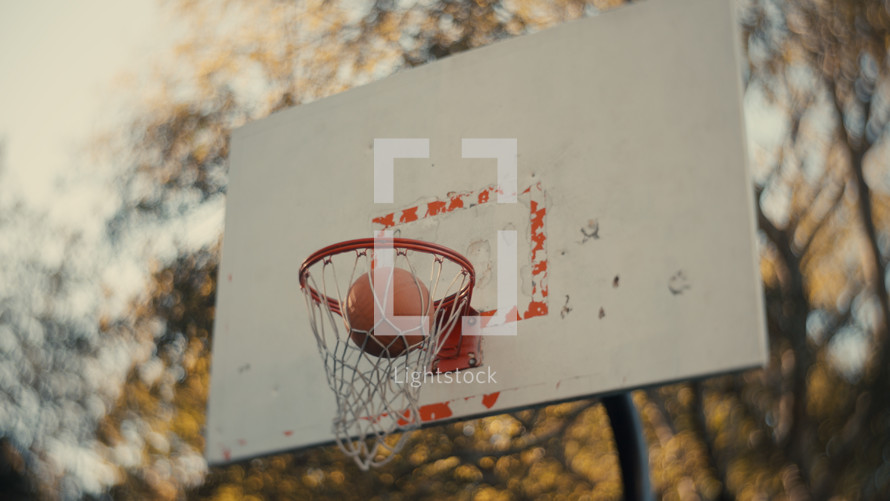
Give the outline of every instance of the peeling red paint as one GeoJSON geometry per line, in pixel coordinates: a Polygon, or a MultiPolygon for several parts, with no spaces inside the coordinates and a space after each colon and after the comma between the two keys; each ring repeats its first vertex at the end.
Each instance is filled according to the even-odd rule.
{"type": "Polygon", "coordinates": [[[542,234],[533,234],[531,237],[532,242],[535,244],[532,250],[533,255],[540,251],[544,250],[544,243],[546,240],[546,236],[542,234]]]}
{"type": "Polygon", "coordinates": [[[431,404],[423,406],[419,409],[421,420],[425,422],[444,419],[451,417],[453,413],[449,406],[449,402],[443,402],[441,403],[431,404]]]}
{"type": "MultiPolygon", "coordinates": [[[[495,310],[486,310],[478,312],[478,316],[482,319],[481,325],[483,328],[488,326],[494,316],[498,312],[495,310]]],[[[507,314],[505,318],[505,322],[513,322],[518,321],[526,317],[519,313],[518,307],[514,306],[507,314]]]]}
{"type": "MultiPolygon", "coordinates": [[[[369,416],[362,416],[357,419],[368,421],[374,424],[378,423],[385,418],[389,416],[389,413],[385,412],[375,417],[369,416]]],[[[400,426],[405,426],[411,423],[407,418],[411,416],[410,409],[408,409],[403,412],[402,417],[398,418],[397,424],[400,426]]]]}
{"type": "Polygon", "coordinates": [[[514,322],[519,320],[520,318],[518,307],[514,306],[507,314],[505,320],[507,322],[514,322]]]}
{"type": "MultiPolygon", "coordinates": [[[[524,195],[530,195],[530,206],[529,221],[531,250],[530,263],[532,267],[532,297],[525,314],[521,316],[516,312],[511,312],[507,321],[546,315],[548,312],[548,301],[549,291],[547,283],[548,263],[546,252],[546,232],[545,228],[546,212],[545,193],[540,182],[528,187],[520,193],[524,195]]],[[[420,219],[441,215],[460,209],[472,207],[474,198],[477,204],[485,204],[491,201],[493,193],[504,193],[496,186],[490,186],[474,192],[448,193],[446,198],[426,202],[425,213],[419,216],[422,205],[405,208],[399,211],[372,218],[372,223],[380,226],[382,230],[390,229],[398,224],[414,222],[420,219]],[[395,222],[398,214],[398,223],[395,222]]],[[[484,316],[493,316],[494,311],[480,313],[484,316]]]]}
{"type": "Polygon", "coordinates": [[[485,407],[489,409],[493,407],[499,398],[500,392],[495,392],[495,393],[484,395],[482,399],[482,402],[485,407]]]}
{"type": "Polygon", "coordinates": [[[531,224],[531,231],[532,229],[531,240],[535,244],[532,250],[534,261],[535,254],[539,251],[543,251],[546,239],[546,235],[543,231],[543,222],[546,209],[542,207],[540,210],[536,210],[536,202],[532,201],[531,224]]]}
{"type": "Polygon", "coordinates": [[[464,204],[463,202],[462,195],[456,195],[451,198],[448,207],[449,212],[457,209],[464,208],[464,204]]]}
{"type": "Polygon", "coordinates": [[[543,225],[543,219],[546,213],[546,208],[544,207],[539,208],[539,203],[533,199],[530,204],[530,212],[532,217],[531,219],[532,231],[536,232],[542,229],[543,225]]]}
{"type": "MultiPolygon", "coordinates": [[[[454,414],[450,408],[450,402],[440,402],[442,403],[429,404],[419,408],[419,414],[422,422],[427,422],[445,419],[450,417],[454,414]]],[[[408,425],[412,422],[410,409],[404,411],[398,422],[399,427],[408,425]]]]}
{"type": "Polygon", "coordinates": [[[373,223],[381,225],[386,229],[393,227],[395,224],[394,220],[395,214],[391,212],[390,214],[372,219],[373,223]]]}
{"type": "Polygon", "coordinates": [[[371,422],[372,423],[377,423],[382,419],[388,416],[388,413],[384,413],[376,417],[368,416],[364,416],[358,418],[364,420],[371,422]]]}
{"type": "Polygon", "coordinates": [[[540,195],[538,200],[533,194],[530,206],[530,220],[531,240],[533,244],[531,259],[532,263],[533,297],[523,318],[529,318],[546,315],[549,309],[547,299],[549,295],[549,290],[547,282],[548,262],[545,245],[546,241],[545,221],[546,215],[545,193],[540,182],[525,190],[530,192],[533,187],[537,190],[536,193],[540,195]]]}
{"type": "Polygon", "coordinates": [[[418,220],[418,214],[417,216],[418,207],[414,207],[408,208],[403,210],[401,215],[399,219],[400,223],[405,223],[412,222],[418,220]]]}
{"type": "Polygon", "coordinates": [[[434,216],[446,212],[447,202],[438,200],[437,201],[429,202],[427,205],[427,211],[425,217],[434,216]]]}
{"type": "Polygon", "coordinates": [[[546,302],[538,301],[534,301],[529,304],[529,308],[523,316],[524,319],[532,318],[534,317],[547,315],[548,311],[548,306],[546,302]]]}
{"type": "MultiPolygon", "coordinates": [[[[406,409],[403,413],[402,415],[397,422],[398,425],[403,427],[411,423],[414,420],[409,420],[411,414],[410,409],[406,409]]],[[[384,414],[385,417],[388,414],[384,414]]]]}

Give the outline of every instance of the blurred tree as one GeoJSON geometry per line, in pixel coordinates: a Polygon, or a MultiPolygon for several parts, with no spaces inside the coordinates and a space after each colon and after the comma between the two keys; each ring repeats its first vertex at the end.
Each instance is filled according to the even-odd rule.
{"type": "Polygon", "coordinates": [[[112,326],[110,330],[125,329],[152,341],[151,350],[145,354],[128,376],[122,397],[98,425],[97,438],[109,446],[111,461],[125,469],[125,475],[110,493],[117,499],[177,499],[184,488],[199,485],[207,469],[201,456],[203,448],[202,433],[209,381],[209,343],[213,320],[218,248],[185,254],[153,273],[147,297],[133,306],[133,313],[128,322],[112,326]]]}
{"type": "Polygon", "coordinates": [[[886,397],[890,378],[890,345],[886,267],[888,218],[886,128],[888,112],[887,50],[890,15],[885,1],[748,1],[742,15],[747,53],[748,109],[780,131],[769,138],[760,130],[751,135],[766,138],[754,145],[753,158],[757,179],[759,219],[763,237],[762,268],[766,291],[771,361],[766,371],[719,379],[691,387],[690,425],[711,453],[711,472],[734,495],[826,499],[834,496],[890,499],[890,416],[886,397]]]}
{"type": "Polygon", "coordinates": [[[0,497],[11,501],[27,499],[34,490],[27,473],[22,456],[10,442],[7,438],[0,438],[0,497]]]}
{"type": "MultiPolygon", "coordinates": [[[[747,0],[740,10],[746,51],[747,109],[774,130],[752,132],[771,358],[765,370],[640,392],[635,397],[643,413],[656,490],[663,499],[833,498],[890,499],[890,314],[886,282],[888,233],[887,121],[888,117],[888,6],[882,0],[747,0]]],[[[412,499],[616,498],[620,491],[617,464],[603,410],[589,400],[449,425],[415,433],[404,454],[374,474],[363,474],[331,448],[267,457],[207,471],[200,459],[218,245],[196,250],[184,247],[177,258],[157,265],[144,300],[134,302],[131,317],[104,321],[100,331],[115,339],[134,339],[139,350],[123,391],[98,426],[101,455],[116,468],[115,498],[288,499],[310,498],[365,499],[370,497],[412,499]]],[[[311,101],[431,60],[615,6],[621,1],[442,0],[409,5],[398,2],[175,0],[168,6],[189,22],[189,37],[161,72],[126,130],[110,144],[114,160],[124,166],[118,187],[123,205],[108,224],[109,236],[121,242],[147,222],[168,224],[224,197],[228,133],[231,128],[284,107],[311,101]]],[[[26,328],[14,327],[16,344],[22,345],[26,328]]],[[[0,451],[8,464],[17,465],[17,456],[0,451]]],[[[31,450],[17,434],[16,451],[31,450]]]]}
{"type": "Polygon", "coordinates": [[[85,255],[84,235],[56,222],[45,213],[31,209],[10,190],[4,190],[0,203],[0,362],[0,498],[19,499],[37,495],[48,498],[77,498],[86,493],[100,494],[115,481],[114,471],[95,442],[94,429],[99,420],[118,397],[123,375],[130,367],[118,356],[130,346],[126,339],[110,336],[102,339],[95,325],[100,301],[93,284],[94,262],[85,255]]]}
{"type": "MultiPolygon", "coordinates": [[[[11,443],[3,426],[0,430],[0,497],[12,500],[24,499],[32,490],[22,456],[11,443]]],[[[5,139],[0,136],[0,180],[5,178],[6,165],[5,148],[5,139]]],[[[3,194],[0,194],[0,207],[3,207],[3,194]]],[[[0,224],[6,220],[0,215],[0,224]]]]}

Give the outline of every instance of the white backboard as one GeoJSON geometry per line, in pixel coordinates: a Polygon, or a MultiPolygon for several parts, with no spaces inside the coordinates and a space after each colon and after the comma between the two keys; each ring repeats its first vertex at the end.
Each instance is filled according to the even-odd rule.
{"type": "Polygon", "coordinates": [[[766,359],[766,338],[755,241],[754,202],[746,159],[734,4],[728,0],[652,0],[455,56],[325,99],[281,112],[236,130],[232,137],[225,231],[218,289],[205,455],[212,464],[331,442],[335,408],[298,284],[299,265],[315,250],[336,242],[372,236],[380,228],[447,246],[471,258],[479,276],[473,306],[482,311],[497,307],[497,230],[517,231],[517,336],[483,337],[484,364],[475,371],[494,372],[495,384],[428,384],[422,394],[424,420],[428,424],[760,366],[766,359]],[[428,139],[428,158],[395,159],[391,203],[375,203],[375,140],[390,138],[428,139]],[[499,203],[497,193],[499,159],[470,157],[463,139],[515,139],[517,202],[499,203]]]}

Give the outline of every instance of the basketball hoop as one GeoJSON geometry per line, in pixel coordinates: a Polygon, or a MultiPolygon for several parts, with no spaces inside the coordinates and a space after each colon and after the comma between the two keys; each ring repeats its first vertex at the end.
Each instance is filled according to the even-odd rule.
{"type": "Polygon", "coordinates": [[[478,337],[464,339],[460,331],[462,317],[473,313],[470,303],[475,277],[474,267],[465,257],[441,245],[403,238],[368,238],[343,242],[326,247],[310,255],[301,265],[299,279],[309,312],[310,324],[322,356],[328,383],[335,394],[337,407],[333,429],[338,446],[364,470],[388,463],[402,447],[407,437],[404,433],[393,443],[386,439],[393,433],[412,430],[420,427],[419,396],[422,383],[413,384],[412,376],[478,366],[481,361],[478,337]]]}

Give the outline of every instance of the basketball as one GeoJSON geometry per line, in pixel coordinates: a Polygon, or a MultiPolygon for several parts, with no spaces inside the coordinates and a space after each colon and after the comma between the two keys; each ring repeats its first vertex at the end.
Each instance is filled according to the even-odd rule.
{"type": "MultiPolygon", "coordinates": [[[[424,339],[419,324],[406,326],[401,324],[403,331],[408,330],[418,335],[398,335],[390,326],[380,327],[387,330],[387,335],[374,335],[375,308],[380,319],[384,319],[384,313],[379,306],[385,303],[385,297],[375,298],[375,292],[372,286],[374,273],[369,281],[369,274],[363,274],[351,285],[347,295],[346,308],[346,317],[349,323],[351,340],[366,352],[374,356],[393,357],[400,356],[413,346],[418,344],[424,339]]],[[[393,305],[393,316],[398,317],[428,317],[424,331],[428,333],[432,314],[432,305],[427,287],[409,271],[399,268],[384,268],[376,271],[382,280],[392,280],[391,290],[393,305]]],[[[385,285],[378,293],[382,295],[385,285]]]]}

